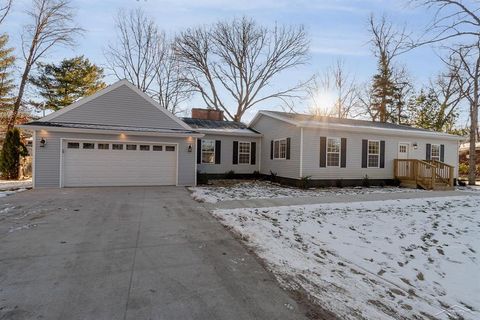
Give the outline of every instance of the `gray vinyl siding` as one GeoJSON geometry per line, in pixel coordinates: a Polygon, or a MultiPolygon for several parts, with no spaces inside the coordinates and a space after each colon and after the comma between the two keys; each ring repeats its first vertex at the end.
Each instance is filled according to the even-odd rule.
{"type": "Polygon", "coordinates": [[[300,178],[300,128],[296,127],[285,122],[262,115],[259,118],[252,127],[263,135],[262,141],[261,168],[260,172],[268,175],[271,171],[275,173],[280,177],[291,178],[296,179],[300,178]],[[290,160],[274,160],[270,159],[270,145],[272,140],[273,140],[283,138],[291,138],[290,160]]]}
{"type": "Polygon", "coordinates": [[[221,140],[221,160],[220,164],[197,164],[197,170],[202,173],[215,174],[222,174],[232,170],[238,174],[251,174],[255,171],[259,171],[260,163],[260,147],[261,139],[252,137],[244,137],[221,135],[215,135],[207,134],[200,139],[205,140],[221,140]],[[243,164],[233,164],[233,141],[250,142],[256,142],[256,160],[255,165],[243,164]]]}
{"type": "Polygon", "coordinates": [[[185,129],[180,125],[126,85],[121,86],[94,99],[78,107],[56,117],[51,120],[57,122],[82,123],[132,126],[158,128],[179,129],[185,129]]]}
{"type": "Polygon", "coordinates": [[[307,175],[314,179],[361,179],[366,175],[372,179],[393,179],[393,160],[397,158],[398,146],[398,142],[410,143],[409,154],[409,158],[425,160],[426,154],[426,144],[445,144],[445,163],[456,166],[455,175],[457,177],[458,160],[457,145],[456,141],[447,140],[435,138],[420,138],[409,136],[402,136],[396,133],[395,135],[377,134],[365,134],[353,132],[304,128],[304,136],[303,175],[307,175]],[[332,167],[320,168],[319,164],[320,158],[320,136],[343,138],[347,138],[347,146],[346,150],[347,154],[346,168],[332,167]],[[362,139],[377,140],[385,140],[385,168],[361,168],[362,152],[362,139]],[[415,151],[412,145],[415,142],[419,145],[415,151]]]}
{"type": "Polygon", "coordinates": [[[178,138],[128,135],[124,138],[120,139],[118,135],[101,134],[75,133],[48,131],[42,130],[36,132],[35,150],[34,157],[34,187],[60,187],[60,168],[61,140],[62,138],[83,140],[81,139],[103,140],[121,140],[122,142],[134,141],[178,143],[178,185],[191,186],[195,184],[195,152],[188,152],[188,145],[191,143],[194,150],[194,142],[187,142],[187,138],[178,138]],[[40,141],[43,137],[46,141],[45,147],[40,147],[40,141]]]}

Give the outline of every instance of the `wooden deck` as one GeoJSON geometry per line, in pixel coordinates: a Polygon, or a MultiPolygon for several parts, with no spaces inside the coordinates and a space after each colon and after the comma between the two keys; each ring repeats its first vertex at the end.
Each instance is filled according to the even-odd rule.
{"type": "Polygon", "coordinates": [[[454,190],[454,167],[445,163],[433,160],[428,161],[413,159],[394,159],[394,177],[400,180],[401,186],[415,188],[420,187],[427,190],[454,190]]]}

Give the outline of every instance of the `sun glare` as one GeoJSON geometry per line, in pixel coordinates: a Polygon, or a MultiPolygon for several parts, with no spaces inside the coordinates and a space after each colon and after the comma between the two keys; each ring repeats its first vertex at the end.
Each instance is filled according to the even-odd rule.
{"type": "Polygon", "coordinates": [[[330,115],[335,112],[336,97],[333,92],[326,90],[318,90],[310,99],[309,104],[309,108],[311,112],[317,115],[330,115]]]}

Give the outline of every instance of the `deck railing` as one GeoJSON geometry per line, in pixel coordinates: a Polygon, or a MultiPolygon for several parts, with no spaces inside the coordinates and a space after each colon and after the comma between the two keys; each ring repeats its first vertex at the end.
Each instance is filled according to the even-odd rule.
{"type": "Polygon", "coordinates": [[[454,167],[439,161],[432,160],[430,161],[426,161],[415,159],[394,159],[394,177],[399,180],[418,185],[426,189],[434,189],[437,185],[442,184],[453,188],[454,180],[454,167]]]}

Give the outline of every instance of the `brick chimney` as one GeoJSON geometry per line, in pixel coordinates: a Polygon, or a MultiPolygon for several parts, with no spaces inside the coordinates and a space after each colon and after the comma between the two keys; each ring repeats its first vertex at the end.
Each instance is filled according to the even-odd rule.
{"type": "Polygon", "coordinates": [[[212,109],[192,108],[191,112],[191,117],[195,119],[210,120],[222,121],[224,117],[223,116],[223,111],[212,109]]]}

